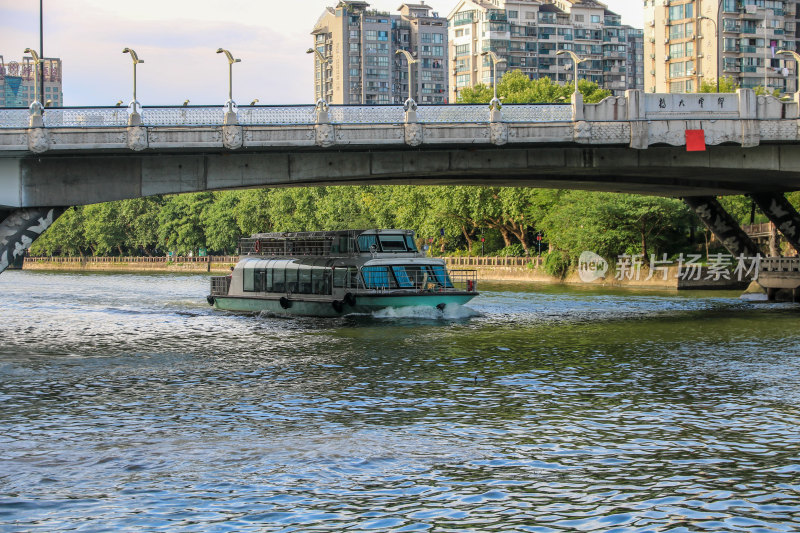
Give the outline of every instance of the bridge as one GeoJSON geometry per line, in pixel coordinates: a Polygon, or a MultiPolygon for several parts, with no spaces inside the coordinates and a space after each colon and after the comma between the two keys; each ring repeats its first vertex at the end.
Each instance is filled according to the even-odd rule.
{"type": "Polygon", "coordinates": [[[719,195],[749,194],[794,247],[800,250],[800,216],[786,200],[783,193],[800,189],[800,106],[797,100],[783,101],[742,88],[734,94],[651,94],[633,90],[595,104],[585,104],[579,92],[566,104],[418,106],[412,100],[404,106],[290,106],[97,108],[55,108],[38,115],[25,109],[0,109],[0,272],[44,231],[65,207],[153,195],[242,188],[361,184],[462,184],[583,189],[682,197],[732,253],[755,255],[759,249],[714,198],[719,195]]]}

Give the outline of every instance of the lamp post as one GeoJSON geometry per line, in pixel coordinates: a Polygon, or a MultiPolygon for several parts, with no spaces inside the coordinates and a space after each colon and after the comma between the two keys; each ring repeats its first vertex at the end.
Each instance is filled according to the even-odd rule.
{"type": "Polygon", "coordinates": [[[323,76],[324,73],[323,66],[330,61],[323,56],[319,50],[315,48],[310,48],[305,52],[308,54],[314,54],[315,59],[319,61],[319,96],[318,101],[325,102],[323,76]]]}
{"type": "Polygon", "coordinates": [[[139,59],[137,53],[132,49],[127,47],[122,50],[122,53],[126,53],[130,54],[133,64],[133,100],[130,105],[129,125],[133,126],[141,124],[141,118],[139,111],[141,107],[137,99],[136,89],[137,85],[136,66],[145,62],[139,59]]]}
{"type": "Polygon", "coordinates": [[[413,108],[416,108],[416,104],[412,96],[412,81],[413,79],[412,66],[420,61],[414,59],[410,52],[402,49],[396,50],[396,54],[400,54],[404,55],[407,61],[408,67],[408,79],[409,95],[405,105],[407,109],[413,104],[413,108]]]}
{"type": "MultiPolygon", "coordinates": [[[[717,22],[713,19],[709,17],[704,16],[700,16],[697,20],[706,20],[710,22],[714,25],[714,32],[715,40],[717,44],[718,48],[716,56],[716,85],[717,93],[719,93],[720,87],[720,70],[719,66],[722,53],[721,47],[719,45],[719,38],[717,22]]],[[[722,0],[720,0],[720,5],[722,5],[722,0]]]]}
{"type": "Polygon", "coordinates": [[[778,50],[775,54],[784,54],[791,55],[794,60],[796,61],[795,70],[798,77],[797,84],[795,92],[797,96],[796,97],[796,101],[800,96],[800,54],[794,51],[786,50],[778,50]]]}
{"type": "Polygon", "coordinates": [[[225,105],[227,109],[225,116],[225,125],[234,124],[236,123],[236,118],[235,103],[232,98],[232,65],[242,61],[238,58],[234,58],[230,51],[222,48],[218,48],[215,53],[224,53],[228,61],[229,67],[229,98],[225,105]]]}
{"type": "Polygon", "coordinates": [[[43,126],[42,113],[43,106],[40,102],[38,74],[41,60],[36,51],[30,48],[26,48],[24,52],[30,54],[33,59],[34,85],[34,100],[30,105],[30,127],[39,127],[43,126]]]}
{"type": "Polygon", "coordinates": [[[493,51],[486,51],[481,53],[482,56],[487,56],[487,55],[491,58],[493,66],[493,98],[490,104],[490,108],[495,108],[499,109],[501,107],[499,99],[497,97],[497,75],[496,68],[498,63],[505,63],[507,59],[502,59],[497,56],[493,51]]]}
{"type": "Polygon", "coordinates": [[[574,78],[575,93],[578,94],[578,80],[579,82],[578,73],[578,64],[582,62],[586,61],[586,58],[581,59],[573,52],[569,50],[559,50],[555,53],[558,55],[568,54],[573,60],[574,78]]]}

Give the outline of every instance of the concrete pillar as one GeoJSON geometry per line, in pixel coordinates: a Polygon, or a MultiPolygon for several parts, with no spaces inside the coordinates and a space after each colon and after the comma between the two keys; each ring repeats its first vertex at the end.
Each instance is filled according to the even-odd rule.
{"type": "Polygon", "coordinates": [[[735,256],[755,257],[759,252],[759,248],[741,228],[737,222],[727,213],[715,197],[687,197],[683,199],[693,210],[704,224],[726,248],[729,252],[735,256]]]}
{"type": "Polygon", "coordinates": [[[641,149],[647,149],[649,145],[649,128],[646,119],[645,96],[643,91],[634,89],[630,89],[625,91],[627,118],[630,123],[631,138],[630,143],[630,148],[641,149]]]}
{"type": "Polygon", "coordinates": [[[15,210],[0,223],[0,274],[27,250],[34,241],[64,212],[65,208],[25,208],[15,210]]]}
{"type": "Polygon", "coordinates": [[[737,89],[737,94],[739,106],[739,118],[743,120],[757,119],[757,109],[758,109],[756,93],[751,89],[737,89]]]}
{"type": "Polygon", "coordinates": [[[584,112],[583,95],[578,91],[574,91],[571,98],[572,112],[572,120],[575,122],[584,120],[584,112]]]}
{"type": "Polygon", "coordinates": [[[752,194],[751,197],[761,210],[784,236],[789,243],[800,253],[800,215],[782,193],[765,193],[763,194],[752,194]]]}
{"type": "Polygon", "coordinates": [[[625,91],[627,115],[627,120],[631,121],[636,120],[643,120],[646,118],[645,97],[643,90],[630,89],[625,91]]]}

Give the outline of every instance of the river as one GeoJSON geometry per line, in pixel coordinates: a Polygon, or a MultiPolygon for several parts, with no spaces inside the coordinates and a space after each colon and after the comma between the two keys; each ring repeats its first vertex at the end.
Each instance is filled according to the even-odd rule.
{"type": "Polygon", "coordinates": [[[12,271],[0,275],[2,342],[0,356],[0,531],[619,531],[798,531],[800,520],[800,305],[744,302],[736,293],[647,292],[486,283],[470,306],[439,313],[322,319],[239,316],[211,310],[205,302],[208,280],[205,276],[41,273],[12,271]]]}

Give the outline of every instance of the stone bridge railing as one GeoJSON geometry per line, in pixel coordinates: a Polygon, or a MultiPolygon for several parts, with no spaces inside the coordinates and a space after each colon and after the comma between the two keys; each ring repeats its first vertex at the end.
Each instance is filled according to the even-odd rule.
{"type": "Polygon", "coordinates": [[[737,93],[709,94],[652,94],[629,89],[624,96],[610,97],[597,104],[584,104],[580,94],[574,95],[570,104],[508,104],[498,109],[480,105],[400,106],[276,106],[241,106],[232,114],[222,107],[144,107],[133,118],[130,110],[122,107],[50,108],[34,122],[27,109],[0,109],[0,151],[43,153],[47,151],[74,150],[226,149],[351,145],[355,146],[443,144],[572,143],[591,145],[625,145],[642,150],[653,144],[684,145],[687,130],[703,130],[706,144],[736,143],[746,147],[758,145],[762,141],[798,141],[798,102],[755,95],[751,89],[739,89],[737,93]]]}

